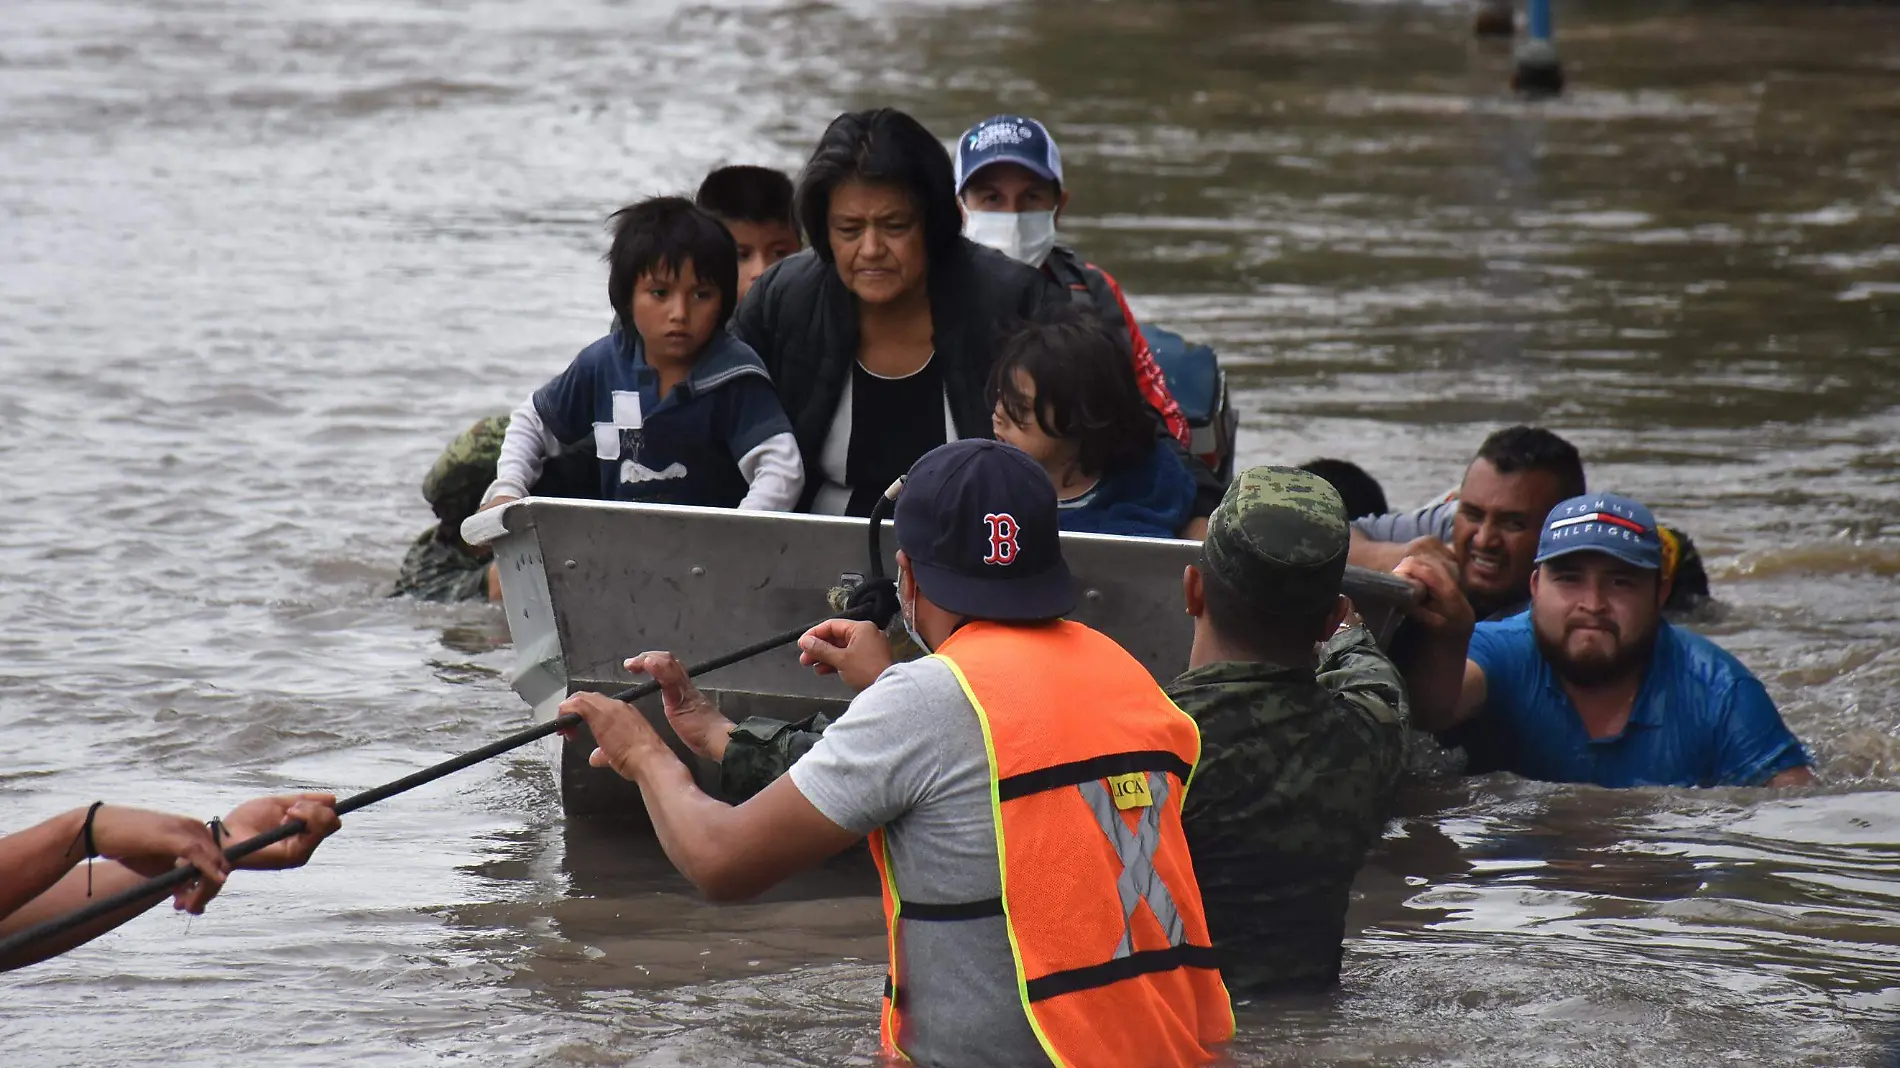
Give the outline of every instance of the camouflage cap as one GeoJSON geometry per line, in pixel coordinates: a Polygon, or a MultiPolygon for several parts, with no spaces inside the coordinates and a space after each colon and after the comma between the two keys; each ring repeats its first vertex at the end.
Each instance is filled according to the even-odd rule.
{"type": "Polygon", "coordinates": [[[1325,609],[1340,592],[1349,546],[1349,528],[1342,500],[1335,489],[1321,477],[1296,468],[1265,466],[1245,470],[1231,483],[1211,517],[1202,549],[1202,565],[1262,612],[1280,616],[1325,609]]]}
{"type": "Polygon", "coordinates": [[[502,440],[509,422],[509,416],[503,415],[480,419],[452,442],[435,462],[422,482],[423,495],[444,525],[451,529],[459,529],[460,522],[479,509],[482,495],[495,478],[502,440]]]}

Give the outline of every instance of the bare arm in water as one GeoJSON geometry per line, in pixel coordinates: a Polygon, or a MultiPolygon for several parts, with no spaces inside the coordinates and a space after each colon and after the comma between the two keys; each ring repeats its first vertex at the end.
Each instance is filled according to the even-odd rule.
{"type": "MultiPolygon", "coordinates": [[[[85,907],[90,901],[116,894],[184,863],[196,867],[202,875],[173,893],[175,908],[198,914],[219,891],[230,868],[206,824],[188,817],[114,805],[99,806],[92,819],[92,845],[104,862],[77,868],[86,861],[86,808],[75,809],[0,840],[0,926],[2,938],[85,907]]],[[[308,830],[244,858],[239,866],[258,869],[295,867],[305,862],[321,840],[339,826],[331,794],[257,798],[240,806],[224,819],[226,844],[255,836],[289,819],[304,819],[308,830]]],[[[161,892],[57,938],[38,943],[0,961],[0,971],[14,969],[65,952],[123,924],[169,896],[161,892]]]]}

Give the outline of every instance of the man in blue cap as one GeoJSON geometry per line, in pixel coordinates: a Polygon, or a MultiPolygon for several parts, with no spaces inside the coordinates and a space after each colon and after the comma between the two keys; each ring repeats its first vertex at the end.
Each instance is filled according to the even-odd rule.
{"type": "Polygon", "coordinates": [[[1426,648],[1407,671],[1415,726],[1441,733],[1464,723],[1494,765],[1470,771],[1502,770],[1541,780],[1592,783],[1602,786],[1792,786],[1812,782],[1807,753],[1785,725],[1764,687],[1739,661],[1704,637],[1675,627],[1661,617],[1670,586],[1662,574],[1663,547],[1652,513],[1639,502],[1611,492],[1573,497],[1550,510],[1537,547],[1529,611],[1500,621],[1476,624],[1452,566],[1439,555],[1408,556],[1394,571],[1426,588],[1425,603],[1414,616],[1427,628],[1426,648]]]}
{"type": "MultiPolygon", "coordinates": [[[[586,719],[600,747],[591,759],[638,783],[659,842],[681,872],[716,901],[748,898],[868,836],[883,879],[892,951],[882,1016],[885,1052],[927,1064],[1101,1063],[1104,1050],[1139,1051],[1141,1064],[1198,1064],[1233,1032],[1181,823],[1181,807],[1200,748],[1200,732],[1136,660],[1104,635],[1060,618],[1074,607],[1076,593],[1060,549],[1055,488],[1030,456],[996,441],[971,439],[940,446],[914,464],[895,511],[899,610],[915,641],[934,656],[894,666],[883,633],[872,623],[833,620],[801,639],[802,661],[827,667],[861,693],[788,772],[737,807],[709,798],[641,714],[597,694],[577,694],[561,707],[586,719]]],[[[717,715],[669,653],[647,653],[626,663],[659,682],[670,721],[717,715]]]]}
{"type": "Polygon", "coordinates": [[[1191,446],[1191,431],[1115,278],[1057,241],[1057,223],[1070,198],[1057,145],[1042,122],[1023,116],[997,115],[977,123],[959,138],[955,158],[955,184],[965,219],[965,236],[1040,270],[1070,291],[1074,301],[1096,310],[1133,363],[1144,398],[1165,419],[1169,433],[1184,447],[1191,446]]]}

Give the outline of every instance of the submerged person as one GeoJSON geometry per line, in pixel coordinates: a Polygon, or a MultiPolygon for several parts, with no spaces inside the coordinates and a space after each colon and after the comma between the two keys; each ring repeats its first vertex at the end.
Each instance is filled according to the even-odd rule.
{"type": "Polygon", "coordinates": [[[949,441],[990,434],[990,410],[985,391],[995,343],[1008,330],[1061,304],[1061,293],[1037,272],[961,236],[950,159],[942,144],[911,116],[891,108],[840,114],[826,130],[797,181],[797,214],[812,247],[773,266],[750,291],[733,320],[733,333],[761,355],[794,428],[807,479],[800,508],[828,514],[868,515],[876,499],[923,454],[949,441]]]}
{"type": "MultiPolygon", "coordinates": [[[[1324,989],[1339,981],[1346,911],[1354,878],[1381,831],[1403,764],[1407,711],[1403,681],[1341,594],[1348,542],[1347,520],[1336,492],[1316,475],[1288,468],[1262,467],[1242,472],[1216,509],[1198,562],[1183,575],[1183,596],[1195,630],[1188,670],[1164,688],[1169,698],[1198,722],[1203,751],[1182,816],[1223,978],[1235,997],[1324,989]]],[[[693,751],[720,764],[720,789],[727,797],[748,798],[796,765],[835,724],[823,715],[793,725],[757,716],[734,725],[708,700],[669,707],[670,723],[693,751]]],[[[824,644],[808,645],[805,657],[854,678],[872,673],[848,643],[843,651],[824,644]]],[[[849,631],[882,656],[883,647],[869,623],[849,631]]]]}
{"type": "Polygon", "coordinates": [[[989,381],[994,437],[1029,453],[1050,477],[1056,491],[1062,530],[1163,538],[1176,538],[1192,520],[1195,481],[1176,452],[1155,439],[1133,374],[1110,334],[1093,318],[1066,311],[1050,322],[1027,325],[1004,339],[989,381]]]}
{"type": "Polygon", "coordinates": [[[1436,554],[1407,557],[1395,572],[1423,585],[1427,597],[1417,613],[1428,635],[1406,673],[1418,726],[1439,733],[1462,727],[1477,771],[1501,770],[1536,779],[1606,786],[1794,786],[1814,781],[1807,752],[1785,725],[1764,687],[1738,660],[1708,639],[1675,626],[1661,616],[1669,592],[1657,524],[1645,505],[1614,493],[1574,497],[1552,509],[1539,537],[1528,612],[1501,621],[1477,623],[1448,561],[1436,554]]]}
{"type": "MultiPolygon", "coordinates": [[[[1549,512],[1557,503],[1587,492],[1583,463],[1575,446],[1548,429],[1515,424],[1488,435],[1467,468],[1459,487],[1441,500],[1412,512],[1363,517],[1354,521],[1352,563],[1375,570],[1391,570],[1404,556],[1445,547],[1456,566],[1464,594],[1480,619],[1503,619],[1524,611],[1530,598],[1530,582],[1540,531],[1549,512]]],[[[1710,586],[1698,552],[1686,535],[1663,526],[1664,574],[1671,591],[1670,611],[1686,611],[1707,600],[1710,586]]],[[[1402,640],[1397,647],[1401,660],[1406,656],[1402,640]]]]}
{"type": "Polygon", "coordinates": [[[1363,517],[1384,515],[1390,511],[1382,485],[1360,465],[1347,460],[1331,458],[1317,458],[1300,465],[1300,469],[1316,474],[1327,481],[1340,494],[1348,517],[1355,520],[1363,517]]]}
{"type": "Polygon", "coordinates": [[[107,898],[188,863],[201,874],[171,895],[160,893],[65,934],[25,947],[14,956],[0,958],[0,971],[22,967],[75,948],[147,911],[167,896],[173,896],[175,908],[199,915],[220,889],[231,867],[222,848],[271,830],[290,820],[303,820],[304,831],[241,858],[237,866],[250,869],[280,869],[302,866],[325,838],[340,827],[333,794],[309,793],[255,798],[209,824],[188,817],[101,803],[67,812],[0,839],[0,936],[5,938],[82,909],[96,899],[107,898]],[[95,866],[94,857],[108,861],[95,866]]]}
{"type": "MultiPolygon", "coordinates": [[[[800,642],[859,692],[844,715],[791,771],[736,808],[711,798],[637,710],[595,694],[578,694],[561,707],[584,716],[601,748],[591,758],[638,783],[661,846],[685,875],[715,900],[744,899],[868,836],[883,879],[891,949],[881,1029],[886,1054],[935,1065],[1116,1064],[1167,1066],[1205,1063],[1233,1033],[1233,1016],[1209,947],[1207,924],[1181,824],[1181,802],[1202,747],[1198,731],[1134,659],[1104,635],[1063,619],[1077,598],[1060,550],[1053,488],[1032,459],[1008,445],[980,439],[941,446],[915,464],[895,510],[899,606],[907,626],[934,656],[896,666],[877,626],[833,619],[800,642]]],[[[671,655],[651,652],[628,663],[661,683],[669,716],[691,715],[706,702],[671,655]]]]}
{"type": "Polygon", "coordinates": [[[502,443],[496,478],[484,495],[483,508],[495,507],[526,496],[550,458],[592,447],[601,499],[787,511],[798,501],[806,480],[792,429],[757,353],[724,330],[736,302],[737,255],[731,235],[719,221],[682,198],[660,197],[616,211],[607,294],[618,318],[614,331],[585,348],[565,371],[540,388],[512,414],[502,443]]]}
{"type": "MultiPolygon", "coordinates": [[[[422,492],[438,520],[410,545],[391,594],[440,603],[489,598],[488,572],[494,555],[487,546],[469,545],[460,535],[462,522],[481,508],[483,494],[496,478],[501,447],[511,417],[504,414],[481,418],[449,444],[424,476],[422,492]]],[[[527,488],[532,496],[598,499],[599,478],[594,457],[587,451],[574,451],[546,461],[538,480],[527,488]]]]}
{"type": "Polygon", "coordinates": [[[1457,492],[1441,502],[1415,512],[1358,519],[1354,522],[1352,563],[1377,570],[1390,570],[1407,555],[1446,546],[1454,559],[1464,594],[1479,618],[1500,618],[1521,612],[1530,595],[1530,580],[1544,519],[1556,504],[1585,492],[1584,468],[1576,447],[1548,429],[1516,425],[1487,435],[1465,472],[1457,492]]]}
{"type": "Polygon", "coordinates": [[[704,178],[693,199],[696,205],[719,220],[733,236],[738,262],[736,299],[743,300],[755,282],[769,267],[801,250],[802,244],[793,207],[793,188],[790,178],[776,169],[750,165],[732,165],[714,169],[704,178]]]}

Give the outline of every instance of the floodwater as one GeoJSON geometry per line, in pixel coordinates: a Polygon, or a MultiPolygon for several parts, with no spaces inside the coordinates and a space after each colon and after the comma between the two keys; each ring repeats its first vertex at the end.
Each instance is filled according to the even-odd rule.
{"type": "MultiPolygon", "coordinates": [[[[1873,5],[1592,3],[1559,7],[1568,96],[1529,106],[1506,93],[1506,53],[1471,41],[1462,3],[1024,1],[1000,4],[383,1],[308,5],[203,0],[6,0],[0,22],[0,732],[0,825],[14,828],[96,798],[211,814],[261,790],[359,789],[522,726],[527,712],[497,676],[510,662],[498,614],[383,599],[406,542],[429,520],[416,486],[440,445],[477,416],[509,407],[604,327],[603,215],[640,194],[688,189],[716,162],[794,164],[836,111],[882,102],[911,109],[945,137],[998,109],[1031,111],[1059,131],[1075,195],[1069,237],[1120,276],[1144,316],[1217,343],[1235,372],[1248,461],[1358,458],[1404,503],[1446,488],[1487,429],[1522,419],[1556,426],[1584,448],[1595,485],[1643,496],[1703,546],[1722,603],[1707,627],[1755,668],[1816,753],[1827,784],[1808,793],[1605,791],[1495,779],[1411,789],[1362,880],[1340,993],[1243,1009],[1235,1062],[1264,1065],[1859,1065],[1879,1062],[1900,1002],[1900,622],[1900,10],[1873,5]]],[[[827,1065],[870,1061],[882,949],[875,901],[846,893],[720,909],[697,902],[652,851],[564,821],[544,762],[521,754],[359,813],[305,871],[240,875],[204,918],[156,912],[72,956],[0,979],[0,1061],[8,1065],[827,1065]]]]}

